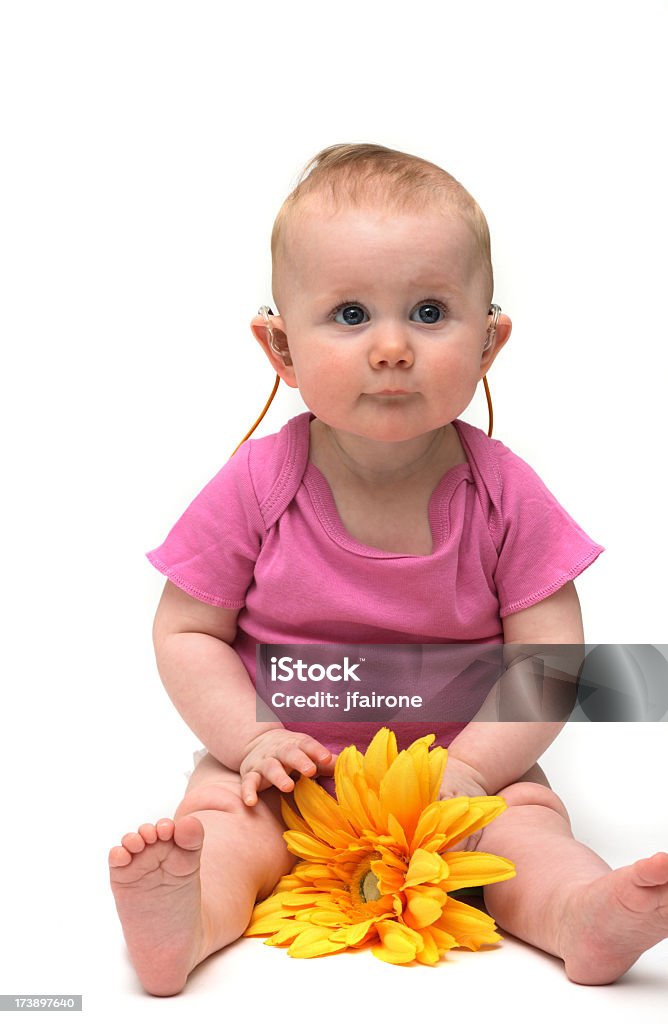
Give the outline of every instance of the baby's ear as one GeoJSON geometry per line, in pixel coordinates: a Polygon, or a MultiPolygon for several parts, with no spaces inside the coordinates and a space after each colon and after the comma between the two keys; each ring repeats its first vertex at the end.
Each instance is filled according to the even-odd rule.
{"type": "Polygon", "coordinates": [[[509,339],[512,329],[512,323],[509,317],[501,312],[494,334],[491,345],[482,351],[480,366],[480,372],[482,378],[489,370],[497,356],[509,339]]]}
{"type": "Polygon", "coordinates": [[[280,315],[271,315],[266,319],[261,315],[257,315],[252,320],[250,325],[252,333],[265,353],[275,371],[288,386],[297,388],[297,385],[283,320],[280,315]]]}

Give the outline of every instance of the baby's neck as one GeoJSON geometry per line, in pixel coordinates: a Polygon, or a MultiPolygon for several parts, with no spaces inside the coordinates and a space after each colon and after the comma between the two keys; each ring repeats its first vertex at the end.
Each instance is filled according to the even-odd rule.
{"type": "Polygon", "coordinates": [[[350,476],[359,484],[378,489],[432,476],[436,472],[442,472],[451,457],[451,435],[457,433],[452,426],[448,425],[409,441],[401,442],[380,442],[334,430],[315,418],[311,423],[311,461],[319,468],[329,467],[350,476]]]}

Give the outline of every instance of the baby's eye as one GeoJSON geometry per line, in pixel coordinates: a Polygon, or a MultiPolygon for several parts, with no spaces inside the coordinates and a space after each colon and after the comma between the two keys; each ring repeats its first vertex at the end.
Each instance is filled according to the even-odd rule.
{"type": "Polygon", "coordinates": [[[427,324],[434,324],[445,318],[446,312],[445,307],[436,302],[422,302],[411,313],[410,318],[412,321],[427,324]]]}
{"type": "Polygon", "coordinates": [[[363,308],[356,304],[347,304],[339,307],[332,312],[332,319],[339,324],[356,326],[370,319],[363,308]]]}

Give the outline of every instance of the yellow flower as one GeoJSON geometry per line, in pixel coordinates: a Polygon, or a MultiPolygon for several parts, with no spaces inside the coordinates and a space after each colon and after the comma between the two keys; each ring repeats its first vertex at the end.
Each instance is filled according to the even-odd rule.
{"type": "Polygon", "coordinates": [[[336,800],[314,781],[302,776],[295,786],[294,797],[302,818],[282,799],[283,817],[289,829],[284,834],[289,850],[302,860],[279,882],[273,894],[255,907],[246,936],[268,936],[267,945],[287,946],[290,957],[309,958],[369,946],[376,957],[395,964],[436,964],[443,953],[456,946],[474,950],[501,940],[492,917],[450,895],[458,889],[506,880],[516,875],[513,863],[501,857],[480,852],[448,851],[466,837],[479,830],[505,809],[505,800],[496,796],[437,799],[448,751],[439,747],[429,750],[436,736],[424,736],[399,753],[394,733],[382,727],[362,756],[353,745],[342,750],[335,767],[336,800]]]}

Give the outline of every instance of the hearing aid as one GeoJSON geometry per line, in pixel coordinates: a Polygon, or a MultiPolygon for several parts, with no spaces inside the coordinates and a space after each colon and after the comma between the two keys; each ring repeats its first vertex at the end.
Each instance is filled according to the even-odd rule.
{"type": "Polygon", "coordinates": [[[269,317],[273,312],[270,307],[264,305],[259,308],[258,313],[264,317],[265,322],[269,337],[269,347],[274,354],[281,358],[286,366],[293,365],[287,349],[281,348],[276,340],[274,332],[269,317]]]}
{"type": "MultiPolygon", "coordinates": [[[[273,387],[268,399],[261,413],[249,430],[235,448],[231,457],[235,455],[244,442],[250,438],[266,414],[277,392],[280,382],[280,376],[276,374],[273,387]]],[[[285,355],[278,349],[269,317],[273,312],[269,306],[263,305],[258,310],[258,315],[263,316],[267,329],[269,337],[269,346],[274,353],[285,358],[285,355]]]]}
{"type": "Polygon", "coordinates": [[[258,310],[258,314],[264,318],[269,336],[269,343],[271,347],[274,342],[274,335],[269,316],[274,314],[270,307],[266,305],[262,305],[258,310]]]}
{"type": "Polygon", "coordinates": [[[483,352],[487,351],[492,345],[494,341],[499,319],[501,308],[497,303],[491,303],[488,314],[492,316],[492,321],[487,330],[485,343],[483,347],[483,352]]]}

